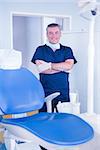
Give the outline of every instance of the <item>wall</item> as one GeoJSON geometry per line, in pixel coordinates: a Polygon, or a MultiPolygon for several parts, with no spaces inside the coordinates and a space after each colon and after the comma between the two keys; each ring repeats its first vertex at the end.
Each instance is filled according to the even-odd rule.
{"type": "Polygon", "coordinates": [[[24,17],[13,17],[13,32],[14,30],[13,34],[13,38],[14,36],[13,41],[13,48],[22,52],[22,59],[22,64],[25,64],[26,63],[26,59],[24,59],[23,58],[25,58],[25,51],[27,56],[28,51],[27,53],[27,31],[26,33],[27,25],[26,18],[24,17]]]}
{"type": "Polygon", "coordinates": [[[63,35],[64,37],[65,38],[61,39],[62,43],[64,43],[66,45],[71,46],[71,47],[73,50],[75,57],[77,61],[77,63],[72,70],[70,76],[70,87],[71,91],[78,92],[79,96],[79,100],[81,101],[81,111],[84,112],[86,111],[87,99],[87,62],[88,58],[87,53],[88,37],[88,33],[84,32],[83,33],[81,32],[73,32],[71,33],[66,33],[63,35]]]}
{"type": "MultiPolygon", "coordinates": [[[[66,4],[62,3],[1,3],[0,6],[0,22],[1,26],[0,33],[0,48],[6,48],[6,47],[10,48],[11,46],[11,12],[20,12],[35,13],[46,14],[44,13],[52,15],[56,14],[61,15],[73,15],[73,11],[75,6],[74,5],[73,3],[67,3],[69,4],[65,3],[66,4]]],[[[79,22],[77,20],[73,20],[73,26],[72,28],[76,30],[78,26],[76,27],[75,25],[77,21],[77,26],[79,22]]],[[[79,15],[75,12],[77,12],[75,8],[74,15],[79,15]]]]}
{"type": "Polygon", "coordinates": [[[37,46],[41,44],[42,38],[42,32],[41,34],[42,28],[42,24],[41,26],[42,22],[42,17],[37,17],[33,16],[35,17],[27,17],[27,35],[28,49],[28,59],[30,62],[35,51],[37,46]]]}
{"type": "Polygon", "coordinates": [[[34,17],[36,16],[32,17],[18,16],[13,16],[13,47],[17,50],[21,50],[23,59],[23,66],[27,66],[30,61],[31,61],[33,53],[34,53],[37,46],[37,45],[41,44],[41,18],[39,17],[34,17]],[[27,59],[25,59],[26,57],[27,55],[27,59]]]}
{"type": "Polygon", "coordinates": [[[8,11],[8,7],[6,5],[2,4],[0,4],[0,48],[10,48],[11,46],[11,35],[10,24],[11,26],[10,17],[10,12],[8,11]]]}

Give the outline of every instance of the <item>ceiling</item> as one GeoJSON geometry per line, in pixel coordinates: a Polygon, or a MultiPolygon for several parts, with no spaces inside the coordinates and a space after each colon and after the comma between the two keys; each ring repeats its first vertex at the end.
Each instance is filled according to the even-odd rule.
{"type": "MultiPolygon", "coordinates": [[[[23,3],[30,3],[31,1],[32,3],[71,3],[72,2],[72,3],[77,3],[77,1],[79,1],[79,0],[0,0],[0,2],[6,2],[6,3],[9,3],[12,2],[12,3],[20,3],[20,2],[23,2],[23,3]]],[[[97,2],[100,2],[100,0],[96,0],[97,2]]],[[[84,1],[84,0],[81,0],[84,1]]],[[[88,1],[88,0],[87,1],[88,1]]],[[[90,1],[90,0],[89,1],[90,1]]]]}
{"type": "Polygon", "coordinates": [[[14,2],[18,3],[17,2],[19,3],[20,2],[25,2],[23,3],[27,2],[40,3],[65,3],[76,2],[78,0],[0,0],[0,2],[9,2],[7,3],[11,2],[15,3],[14,2]]]}

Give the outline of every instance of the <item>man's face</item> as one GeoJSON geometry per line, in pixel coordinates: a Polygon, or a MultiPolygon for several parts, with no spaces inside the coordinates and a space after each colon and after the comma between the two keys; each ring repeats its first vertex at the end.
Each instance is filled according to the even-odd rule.
{"type": "Polygon", "coordinates": [[[61,36],[61,32],[59,28],[60,27],[48,27],[47,32],[47,37],[49,42],[53,44],[59,43],[60,38],[61,36]]]}

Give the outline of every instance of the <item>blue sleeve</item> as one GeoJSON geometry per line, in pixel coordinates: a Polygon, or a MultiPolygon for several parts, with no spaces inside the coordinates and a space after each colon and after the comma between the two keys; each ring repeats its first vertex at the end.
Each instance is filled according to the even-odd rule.
{"type": "Polygon", "coordinates": [[[42,48],[40,47],[38,47],[35,52],[32,58],[31,62],[35,63],[35,61],[39,59],[39,60],[43,60],[43,55],[42,48]]]}
{"type": "Polygon", "coordinates": [[[65,60],[70,59],[74,59],[74,64],[78,62],[77,61],[74,56],[73,53],[72,49],[70,47],[66,47],[65,50],[65,60]]]}

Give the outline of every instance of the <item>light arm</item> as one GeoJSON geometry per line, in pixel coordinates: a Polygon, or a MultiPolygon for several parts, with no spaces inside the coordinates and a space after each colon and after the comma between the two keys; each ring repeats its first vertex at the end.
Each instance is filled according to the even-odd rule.
{"type": "Polygon", "coordinates": [[[74,64],[74,60],[73,59],[69,59],[64,62],[58,63],[53,63],[51,64],[51,68],[58,71],[63,71],[67,72],[67,71],[71,70],[74,64]]]}
{"type": "Polygon", "coordinates": [[[36,60],[35,62],[40,73],[49,74],[57,73],[58,72],[62,71],[69,72],[72,68],[74,64],[74,60],[72,59],[68,59],[64,62],[56,63],[50,63],[49,61],[49,63],[42,60],[36,60]]]}

